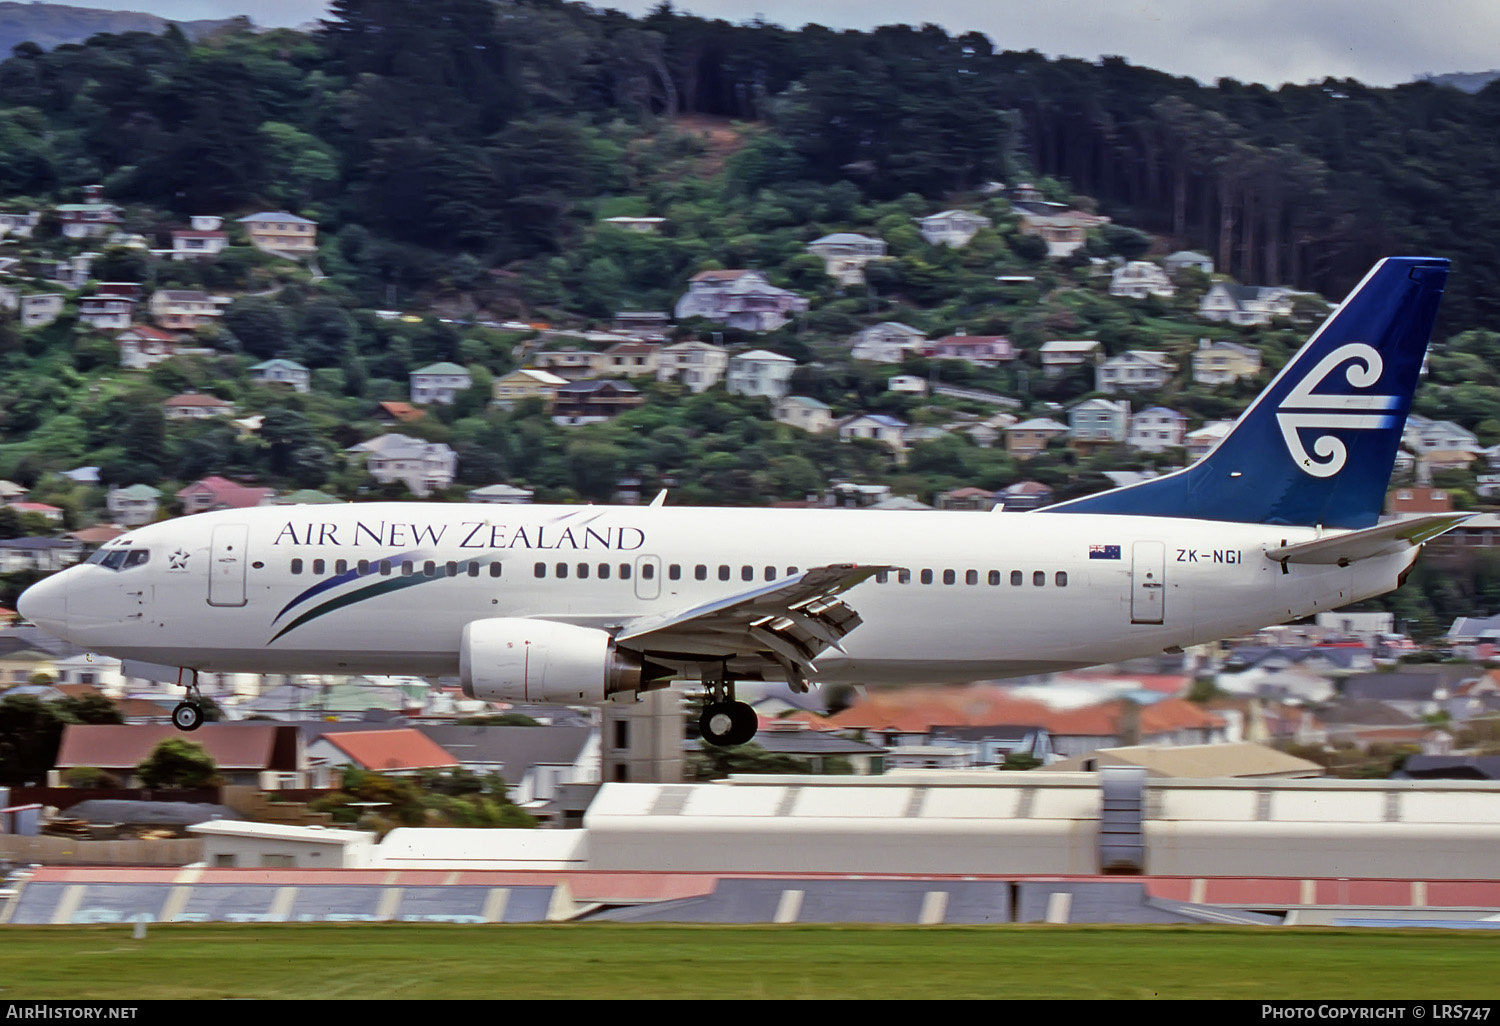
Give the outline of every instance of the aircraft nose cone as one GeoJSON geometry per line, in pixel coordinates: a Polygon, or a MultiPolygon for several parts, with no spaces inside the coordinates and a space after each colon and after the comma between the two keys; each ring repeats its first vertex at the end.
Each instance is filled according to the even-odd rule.
{"type": "Polygon", "coordinates": [[[67,602],[68,574],[64,572],[38,582],[25,590],[18,599],[17,610],[23,618],[64,639],[67,625],[67,602]]]}

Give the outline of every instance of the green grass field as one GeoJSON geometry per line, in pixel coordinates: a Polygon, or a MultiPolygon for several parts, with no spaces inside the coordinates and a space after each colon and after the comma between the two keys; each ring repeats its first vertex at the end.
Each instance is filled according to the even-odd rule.
{"type": "Polygon", "coordinates": [[[489,926],[426,924],[154,924],[140,941],[127,925],[0,928],[0,999],[397,999],[498,998],[645,999],[1052,998],[1083,999],[1492,999],[1500,997],[1500,935],[1486,931],[1183,927],[1008,927],[712,926],[604,924],[489,926]]]}

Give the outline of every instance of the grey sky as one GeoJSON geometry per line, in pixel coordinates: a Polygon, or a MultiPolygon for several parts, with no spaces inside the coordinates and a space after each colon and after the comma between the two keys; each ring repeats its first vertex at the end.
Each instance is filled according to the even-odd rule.
{"type": "MultiPolygon", "coordinates": [[[[1056,0],[930,0],[921,4],[895,0],[676,0],[677,9],[737,23],[757,18],[794,29],[810,21],[831,27],[860,29],[912,20],[933,21],[953,33],[980,30],[1000,47],[1093,59],[1104,54],[1121,54],[1133,63],[1210,82],[1222,76],[1271,84],[1351,77],[1372,85],[1393,85],[1429,72],[1480,71],[1500,67],[1500,4],[1492,0],[1056,0]]],[[[327,6],[318,0],[137,0],[135,4],[74,0],[77,5],[143,10],[182,20],[248,13],[261,25],[295,25],[318,18],[327,6]]],[[[602,0],[594,5],[640,14],[654,6],[657,0],[602,0]]]]}

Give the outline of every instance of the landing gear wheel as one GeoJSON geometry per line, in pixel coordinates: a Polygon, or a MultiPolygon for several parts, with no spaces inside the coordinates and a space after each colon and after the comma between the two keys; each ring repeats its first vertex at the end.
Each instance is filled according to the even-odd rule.
{"type": "Polygon", "coordinates": [[[723,747],[739,743],[733,739],[737,725],[733,710],[735,704],[727,703],[716,703],[705,706],[699,721],[700,732],[703,739],[714,746],[723,747]]]}
{"type": "Polygon", "coordinates": [[[752,707],[742,702],[732,702],[729,707],[734,724],[730,743],[734,745],[740,745],[748,743],[754,738],[758,730],[758,718],[752,707]]]}
{"type": "Polygon", "coordinates": [[[740,702],[720,702],[706,706],[700,718],[699,724],[701,736],[710,744],[721,747],[735,746],[747,743],[755,736],[758,728],[758,721],[754,710],[747,704],[740,702]]]}
{"type": "Polygon", "coordinates": [[[172,715],[172,722],[179,730],[188,732],[196,730],[203,723],[203,713],[198,706],[190,702],[181,702],[174,709],[172,715]]]}

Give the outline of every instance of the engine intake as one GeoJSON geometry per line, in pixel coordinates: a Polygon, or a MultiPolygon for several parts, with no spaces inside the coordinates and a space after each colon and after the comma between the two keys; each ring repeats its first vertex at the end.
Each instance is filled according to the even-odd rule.
{"type": "Polygon", "coordinates": [[[613,695],[651,690],[655,679],[668,675],[667,669],[648,662],[639,653],[618,649],[607,631],[547,620],[516,618],[490,618],[471,622],[464,627],[460,653],[460,680],[463,693],[471,699],[563,704],[604,702],[613,695]]]}

